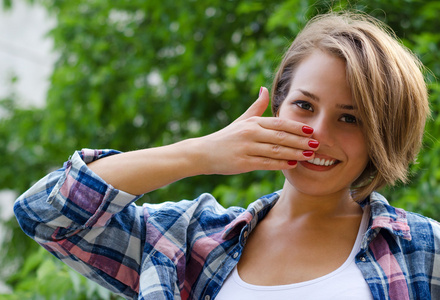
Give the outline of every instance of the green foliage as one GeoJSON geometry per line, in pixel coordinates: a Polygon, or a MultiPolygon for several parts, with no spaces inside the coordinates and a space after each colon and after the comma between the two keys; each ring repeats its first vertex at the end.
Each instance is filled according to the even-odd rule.
{"type": "MultiPolygon", "coordinates": [[[[407,47],[416,53],[431,72],[427,72],[433,116],[428,125],[424,148],[412,170],[413,183],[385,190],[386,194],[395,205],[440,219],[440,167],[440,145],[437,139],[440,134],[440,86],[436,81],[440,68],[438,1],[381,1],[377,0],[361,1],[263,0],[151,1],[84,1],[41,0],[34,2],[45,6],[57,20],[57,26],[48,34],[54,41],[58,58],[52,76],[45,109],[23,108],[14,95],[0,102],[0,158],[0,189],[9,188],[21,193],[49,171],[60,166],[77,148],[114,148],[124,151],[168,144],[186,138],[207,134],[224,127],[241,114],[257,96],[260,86],[270,86],[274,72],[284,50],[308,19],[319,12],[349,8],[367,12],[388,23],[407,47]]],[[[10,230],[0,252],[3,269],[0,273],[14,291],[13,295],[0,295],[0,299],[61,299],[100,299],[109,299],[109,295],[71,271],[42,250],[21,232],[14,219],[6,223],[10,230]]],[[[282,174],[274,172],[253,172],[238,176],[199,176],[187,179],[149,194],[143,200],[152,202],[193,198],[202,192],[211,191],[225,206],[236,205],[245,206],[259,196],[281,188],[283,180],[282,174]]],[[[10,7],[11,0],[3,0],[3,7],[10,7]]]]}
{"type": "Polygon", "coordinates": [[[64,299],[68,300],[107,299],[111,296],[109,291],[88,280],[68,267],[58,260],[52,257],[48,257],[46,250],[41,247],[30,255],[26,259],[18,272],[8,278],[8,283],[15,287],[15,291],[13,295],[0,295],[0,299],[33,299],[37,300],[42,299],[64,299]]]}

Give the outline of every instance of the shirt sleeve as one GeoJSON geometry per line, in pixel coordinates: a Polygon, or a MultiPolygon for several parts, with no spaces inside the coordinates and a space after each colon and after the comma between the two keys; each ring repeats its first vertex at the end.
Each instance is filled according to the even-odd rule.
{"type": "Polygon", "coordinates": [[[106,156],[119,154],[113,150],[92,150],[87,149],[77,152],[66,162],[62,168],[47,175],[17,199],[14,205],[14,212],[23,231],[54,255],[82,274],[123,297],[136,298],[139,290],[139,276],[141,260],[145,238],[145,224],[142,207],[132,204],[141,196],[135,196],[114,188],[87,167],[88,163],[106,156]]]}
{"type": "Polygon", "coordinates": [[[440,299],[440,224],[438,221],[430,219],[430,223],[432,227],[432,232],[434,239],[434,250],[432,254],[433,258],[432,273],[430,277],[431,299],[440,299]]]}

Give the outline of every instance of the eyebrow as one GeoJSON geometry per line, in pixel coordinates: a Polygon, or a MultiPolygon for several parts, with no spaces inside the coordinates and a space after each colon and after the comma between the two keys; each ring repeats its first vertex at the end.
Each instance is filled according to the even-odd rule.
{"type": "Polygon", "coordinates": [[[352,105],[337,104],[336,107],[340,109],[349,110],[355,110],[355,107],[352,105]]]}
{"type": "MultiPolygon", "coordinates": [[[[318,102],[320,101],[320,98],[316,95],[308,91],[301,89],[297,89],[297,91],[298,91],[305,95],[305,96],[310,98],[318,102]]],[[[352,105],[341,104],[337,104],[336,107],[340,109],[349,110],[355,110],[356,108],[352,105]]]]}
{"type": "Polygon", "coordinates": [[[312,93],[302,89],[296,89],[300,92],[306,96],[318,102],[320,101],[320,98],[316,95],[312,93]]]}

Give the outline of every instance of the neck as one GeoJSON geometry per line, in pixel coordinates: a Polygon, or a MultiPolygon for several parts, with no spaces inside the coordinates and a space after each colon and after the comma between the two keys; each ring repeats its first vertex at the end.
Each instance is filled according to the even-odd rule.
{"type": "Polygon", "coordinates": [[[362,214],[362,209],[351,197],[349,188],[342,190],[332,194],[322,195],[312,195],[303,193],[295,188],[286,180],[279,200],[273,209],[275,214],[286,221],[292,220],[304,217],[308,217],[321,219],[335,218],[362,214]]]}

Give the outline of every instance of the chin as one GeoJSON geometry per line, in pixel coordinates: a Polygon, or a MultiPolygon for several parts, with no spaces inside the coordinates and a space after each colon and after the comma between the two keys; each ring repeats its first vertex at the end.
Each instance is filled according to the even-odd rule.
{"type": "Polygon", "coordinates": [[[350,191],[350,184],[342,182],[339,180],[335,180],[334,181],[335,177],[331,178],[334,180],[322,180],[316,176],[312,178],[308,178],[307,176],[296,176],[291,173],[286,174],[287,172],[283,171],[286,181],[284,185],[284,189],[293,189],[299,193],[314,197],[323,197],[332,195],[340,193],[346,193],[350,191]]]}

